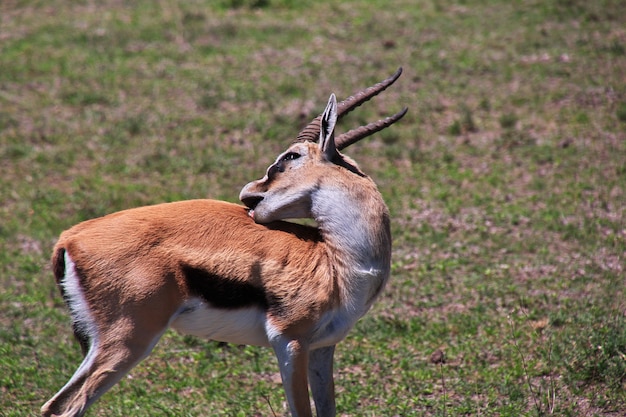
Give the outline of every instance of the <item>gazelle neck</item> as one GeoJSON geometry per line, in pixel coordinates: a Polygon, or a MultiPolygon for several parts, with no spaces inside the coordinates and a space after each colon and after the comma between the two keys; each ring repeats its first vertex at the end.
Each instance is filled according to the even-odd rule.
{"type": "Polygon", "coordinates": [[[341,283],[343,296],[352,300],[353,307],[367,309],[384,286],[390,274],[391,240],[388,210],[374,184],[367,178],[362,178],[361,181],[368,181],[368,187],[353,187],[331,186],[320,187],[312,203],[312,214],[327,246],[329,257],[335,262],[335,269],[345,282],[341,283]]]}

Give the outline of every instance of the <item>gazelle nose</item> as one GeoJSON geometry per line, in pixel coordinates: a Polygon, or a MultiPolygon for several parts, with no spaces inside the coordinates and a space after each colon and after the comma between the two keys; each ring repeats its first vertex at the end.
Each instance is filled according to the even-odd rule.
{"type": "Polygon", "coordinates": [[[248,208],[253,209],[257,206],[259,202],[263,200],[264,197],[256,195],[248,195],[246,196],[241,196],[241,198],[240,198],[244,205],[246,205],[248,208]]]}

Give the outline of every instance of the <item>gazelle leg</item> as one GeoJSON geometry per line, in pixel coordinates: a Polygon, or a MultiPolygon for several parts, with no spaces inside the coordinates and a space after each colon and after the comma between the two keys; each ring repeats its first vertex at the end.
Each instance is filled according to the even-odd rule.
{"type": "Polygon", "coordinates": [[[308,360],[309,349],[306,344],[298,340],[292,340],[282,336],[271,342],[277,357],[282,380],[288,403],[291,411],[292,417],[312,417],[311,407],[309,397],[307,378],[308,360]]]}
{"type": "Polygon", "coordinates": [[[317,414],[317,417],[333,417],[336,415],[333,371],[333,358],[335,349],[334,345],[312,350],[309,355],[308,376],[317,414]]]}
{"type": "Polygon", "coordinates": [[[70,380],[59,392],[42,407],[41,412],[44,417],[78,417],[83,415],[88,407],[115,384],[137,364],[148,355],[164,331],[151,335],[141,332],[143,334],[133,334],[132,330],[125,332],[117,328],[113,336],[91,339],[91,345],[84,360],[70,380]]]}

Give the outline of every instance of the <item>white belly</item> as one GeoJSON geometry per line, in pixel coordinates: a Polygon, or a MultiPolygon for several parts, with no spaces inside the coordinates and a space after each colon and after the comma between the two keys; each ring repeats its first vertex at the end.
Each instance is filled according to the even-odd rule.
{"type": "Polygon", "coordinates": [[[196,336],[207,339],[238,344],[269,346],[269,342],[265,330],[265,315],[259,308],[221,309],[211,307],[199,299],[192,299],[186,303],[171,323],[171,327],[182,333],[196,336]]]}

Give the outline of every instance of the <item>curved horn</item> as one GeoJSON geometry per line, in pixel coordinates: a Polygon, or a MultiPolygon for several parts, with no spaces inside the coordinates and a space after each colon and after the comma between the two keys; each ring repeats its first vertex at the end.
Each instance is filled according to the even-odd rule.
{"type": "Polygon", "coordinates": [[[349,131],[342,134],[335,139],[335,142],[337,150],[341,150],[360,140],[377,132],[391,125],[402,118],[408,110],[406,106],[403,110],[392,116],[379,120],[349,131]]]}
{"type": "MultiPolygon", "coordinates": [[[[382,92],[395,82],[399,78],[402,73],[402,67],[400,67],[392,76],[360,92],[355,94],[340,102],[337,106],[338,120],[365,102],[382,92]]],[[[298,135],[295,142],[299,142],[308,140],[314,142],[318,140],[320,131],[320,126],[321,114],[311,121],[298,135]]],[[[357,139],[351,141],[350,144],[355,142],[366,136],[362,136],[357,139]]],[[[389,125],[386,125],[368,134],[371,134],[389,125]]]]}

